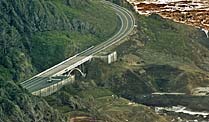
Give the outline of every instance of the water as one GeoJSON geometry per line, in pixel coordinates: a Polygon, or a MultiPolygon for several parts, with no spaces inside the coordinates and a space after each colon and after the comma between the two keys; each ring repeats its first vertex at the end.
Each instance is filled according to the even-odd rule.
{"type": "Polygon", "coordinates": [[[173,119],[174,122],[209,122],[208,117],[209,119],[209,112],[199,111],[194,111],[186,108],[186,107],[178,105],[179,106],[165,107],[155,107],[155,112],[158,114],[169,113],[170,115],[170,112],[176,113],[176,114],[173,119]],[[189,116],[191,117],[188,117],[189,116]]]}

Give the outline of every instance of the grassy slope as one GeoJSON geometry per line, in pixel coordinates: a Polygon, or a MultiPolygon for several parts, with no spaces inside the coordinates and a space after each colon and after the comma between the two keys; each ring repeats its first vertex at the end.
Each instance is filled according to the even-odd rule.
{"type": "Polygon", "coordinates": [[[197,66],[201,63],[202,63],[207,59],[208,55],[208,47],[205,45],[201,45],[200,41],[201,42],[203,42],[207,43],[208,40],[204,34],[204,33],[197,29],[190,26],[175,23],[169,20],[162,19],[161,17],[156,15],[151,15],[153,16],[147,17],[140,16],[139,19],[139,25],[138,27],[140,36],[140,40],[146,41],[145,42],[145,48],[143,48],[142,53],[141,53],[144,59],[145,58],[147,62],[151,63],[166,64],[177,66],[188,65],[192,66],[198,70],[197,66]],[[151,60],[154,59],[156,60],[151,60]]]}
{"type": "Polygon", "coordinates": [[[32,60],[36,67],[40,71],[49,67],[76,53],[80,52],[85,49],[91,46],[91,45],[95,45],[105,40],[116,32],[118,25],[118,19],[112,10],[102,4],[98,1],[91,1],[91,4],[88,4],[88,5],[81,8],[75,8],[67,6],[60,1],[58,1],[52,0],[52,1],[56,6],[58,10],[64,13],[67,17],[71,18],[75,18],[78,20],[86,22],[93,26],[95,30],[94,34],[88,32],[64,31],[53,31],[41,32],[35,33],[33,37],[32,38],[32,43],[33,47],[31,51],[32,60]]]}
{"type": "MultiPolygon", "coordinates": [[[[186,25],[175,23],[169,20],[162,19],[162,18],[156,15],[149,16],[151,17],[146,17],[140,16],[139,21],[139,26],[140,40],[145,40],[145,46],[139,51],[139,55],[143,58],[147,65],[151,64],[158,65],[168,65],[174,68],[182,72],[176,74],[176,78],[174,77],[170,77],[169,84],[178,87],[178,84],[182,87],[184,86],[184,89],[191,89],[198,86],[205,86],[209,82],[207,78],[208,76],[208,65],[209,49],[207,45],[203,44],[208,42],[209,39],[207,39],[203,32],[198,29],[186,25]],[[181,86],[182,82],[184,85],[181,86]]],[[[156,75],[159,73],[161,72],[157,72],[156,75]]]]}
{"type": "Polygon", "coordinates": [[[96,86],[94,82],[90,81],[91,82],[83,82],[77,83],[67,86],[63,89],[54,95],[46,98],[50,105],[51,105],[67,115],[71,117],[82,116],[89,116],[95,118],[100,121],[103,122],[126,122],[127,120],[131,122],[147,122],[145,121],[154,122],[154,121],[161,122],[167,122],[166,119],[160,116],[155,114],[151,109],[145,106],[134,103],[126,99],[117,96],[108,89],[102,88],[98,86],[96,86]],[[57,101],[62,101],[60,102],[57,101]]]}
{"type": "MultiPolygon", "coordinates": [[[[149,104],[149,99],[145,99],[142,97],[154,92],[184,92],[190,94],[194,88],[202,86],[203,87],[208,86],[209,83],[207,67],[209,52],[207,45],[202,45],[209,42],[205,35],[201,30],[183,24],[179,24],[162,18],[156,15],[153,15],[148,17],[142,16],[138,16],[138,28],[134,34],[128,38],[128,41],[122,44],[116,49],[119,54],[119,58],[118,62],[110,65],[108,65],[101,61],[93,62],[89,67],[88,78],[95,81],[100,86],[109,89],[114,93],[129,99],[135,100],[139,102],[144,99],[145,103],[149,104]]],[[[187,97],[180,97],[175,101],[179,104],[179,99],[182,99],[182,104],[196,109],[197,107],[188,102],[187,97]]],[[[168,98],[163,100],[167,104],[171,104],[176,102],[168,102],[173,101],[168,98]]],[[[190,97],[194,102],[198,102],[201,97],[190,97]]],[[[200,103],[201,109],[203,109],[207,100],[200,103]]],[[[161,105],[160,98],[156,98],[156,104],[161,105]]],[[[154,103],[155,101],[150,96],[150,102],[154,103]]]]}

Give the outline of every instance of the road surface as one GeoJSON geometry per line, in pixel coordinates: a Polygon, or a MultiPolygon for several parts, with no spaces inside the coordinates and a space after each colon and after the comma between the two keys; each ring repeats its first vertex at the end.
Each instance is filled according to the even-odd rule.
{"type": "Polygon", "coordinates": [[[83,52],[72,57],[54,66],[27,80],[20,83],[22,87],[28,89],[30,93],[31,92],[34,92],[47,87],[54,84],[58,82],[60,82],[60,80],[56,80],[50,83],[47,81],[49,80],[51,76],[53,76],[63,70],[70,66],[72,66],[82,60],[90,58],[99,52],[100,52],[116,43],[117,43],[123,39],[125,37],[130,34],[132,30],[133,30],[135,25],[135,21],[134,17],[131,12],[126,9],[107,1],[102,1],[103,4],[105,4],[111,8],[115,10],[116,14],[117,14],[121,21],[121,26],[118,32],[113,36],[106,41],[94,47],[92,47],[83,52]]]}

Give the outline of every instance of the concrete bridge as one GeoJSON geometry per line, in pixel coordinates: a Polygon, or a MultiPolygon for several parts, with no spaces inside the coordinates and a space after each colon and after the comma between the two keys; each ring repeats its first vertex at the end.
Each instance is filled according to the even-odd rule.
{"type": "MultiPolygon", "coordinates": [[[[114,10],[120,19],[121,21],[121,27],[119,31],[116,34],[106,41],[96,46],[93,46],[80,53],[79,53],[56,65],[42,72],[27,80],[20,83],[22,87],[28,89],[31,93],[35,95],[46,96],[51,94],[61,88],[61,86],[74,81],[76,77],[70,74],[74,71],[72,70],[77,70],[81,72],[82,76],[85,76],[85,72],[84,74],[78,67],[86,62],[91,61],[94,56],[98,53],[115,44],[122,40],[125,37],[130,34],[132,30],[133,30],[135,25],[135,21],[134,17],[131,12],[130,12],[126,9],[107,1],[102,1],[102,3],[108,6],[114,10]]],[[[109,55],[107,60],[108,60],[110,64],[112,61],[117,59],[113,56],[117,55],[112,53],[110,57],[109,55]]]]}

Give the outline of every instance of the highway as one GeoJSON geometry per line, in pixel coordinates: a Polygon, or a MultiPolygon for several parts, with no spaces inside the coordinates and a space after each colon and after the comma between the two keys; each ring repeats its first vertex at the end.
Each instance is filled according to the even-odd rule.
{"type": "Polygon", "coordinates": [[[55,76],[56,75],[62,71],[69,70],[69,66],[72,66],[71,69],[76,67],[81,61],[85,62],[85,61],[90,59],[96,54],[113,45],[117,43],[123,39],[128,35],[131,33],[134,28],[135,24],[135,20],[134,17],[131,12],[124,8],[107,1],[102,1],[103,4],[115,10],[116,14],[117,14],[121,21],[121,26],[117,33],[106,41],[103,42],[96,46],[93,46],[82,52],[73,56],[62,62],[46,70],[27,80],[20,83],[21,86],[29,90],[29,92],[34,92],[54,84],[61,81],[57,80],[50,83],[48,81],[51,76],[55,76]]]}

